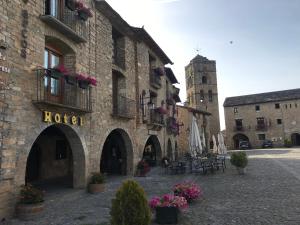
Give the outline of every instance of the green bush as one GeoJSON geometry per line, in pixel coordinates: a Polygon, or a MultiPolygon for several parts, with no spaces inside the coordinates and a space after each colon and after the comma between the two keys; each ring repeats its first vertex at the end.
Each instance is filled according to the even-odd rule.
{"type": "Polygon", "coordinates": [[[287,147],[291,147],[292,145],[292,141],[288,139],[285,139],[284,142],[284,146],[287,147]]]}
{"type": "Polygon", "coordinates": [[[151,214],[147,199],[144,191],[140,185],[137,182],[131,180],[125,181],[117,192],[115,199],[112,200],[112,207],[110,212],[111,218],[111,225],[149,225],[151,220],[151,214]]]}
{"type": "Polygon", "coordinates": [[[20,195],[20,203],[25,204],[31,204],[40,203],[44,201],[44,193],[40,190],[36,188],[35,188],[30,184],[26,184],[28,185],[23,185],[21,186],[20,195]]]}
{"type": "Polygon", "coordinates": [[[105,182],[105,176],[103,174],[99,173],[92,173],[92,175],[90,179],[90,184],[101,184],[105,182]]]}
{"type": "Polygon", "coordinates": [[[246,167],[248,163],[248,159],[246,153],[241,151],[239,152],[235,152],[231,154],[231,158],[230,160],[231,164],[237,167],[244,168],[246,167]]]}

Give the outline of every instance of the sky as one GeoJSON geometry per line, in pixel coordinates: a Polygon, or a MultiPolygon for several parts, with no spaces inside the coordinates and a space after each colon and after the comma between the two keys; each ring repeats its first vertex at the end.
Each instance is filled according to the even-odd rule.
{"type": "Polygon", "coordinates": [[[186,101],[185,73],[184,68],[197,53],[212,60],[216,60],[221,128],[225,128],[223,104],[226,97],[274,91],[300,88],[300,0],[295,0],[106,0],[131,26],[144,27],[174,63],[171,67],[179,82],[181,100],[186,101]]]}

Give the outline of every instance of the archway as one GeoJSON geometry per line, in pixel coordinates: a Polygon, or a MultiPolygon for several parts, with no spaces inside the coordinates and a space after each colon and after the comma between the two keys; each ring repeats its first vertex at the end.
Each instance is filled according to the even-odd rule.
{"type": "Polygon", "coordinates": [[[293,133],[291,136],[292,145],[295,146],[300,146],[300,134],[296,133],[293,133]]]}
{"type": "Polygon", "coordinates": [[[237,134],[233,136],[234,148],[237,149],[239,148],[239,145],[240,141],[248,141],[249,143],[249,139],[246,135],[242,134],[237,134]]]}
{"type": "Polygon", "coordinates": [[[162,155],[160,143],[156,135],[151,135],[146,142],[143,154],[143,159],[151,166],[156,166],[161,161],[162,155]]]}
{"type": "Polygon", "coordinates": [[[34,142],[28,155],[26,164],[25,183],[32,183],[33,185],[40,186],[44,189],[48,189],[51,187],[71,187],[78,188],[85,187],[86,183],[86,158],[82,144],[80,139],[76,132],[70,127],[66,125],[52,125],[41,132],[34,142]]]}
{"type": "Polygon", "coordinates": [[[114,129],[108,136],[105,141],[102,151],[100,166],[101,173],[106,173],[109,175],[127,175],[132,173],[133,167],[133,150],[131,141],[129,136],[124,130],[120,129],[114,129]]]}
{"type": "Polygon", "coordinates": [[[167,157],[172,160],[173,160],[172,146],[171,141],[172,140],[168,139],[167,148],[167,157]]]}

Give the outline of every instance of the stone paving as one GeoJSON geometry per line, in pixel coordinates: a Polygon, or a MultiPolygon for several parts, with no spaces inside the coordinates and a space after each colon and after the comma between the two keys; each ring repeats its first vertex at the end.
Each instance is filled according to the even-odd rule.
{"type": "MultiPolygon", "coordinates": [[[[227,163],[227,168],[224,174],[220,170],[214,174],[200,175],[164,175],[159,167],[155,169],[145,178],[137,177],[133,178],[143,186],[149,198],[152,196],[170,192],[171,187],[177,182],[185,180],[192,180],[198,183],[204,189],[204,198],[197,202],[191,204],[188,210],[180,215],[179,225],[256,225],[300,225],[300,149],[269,149],[265,150],[251,150],[247,151],[249,158],[249,164],[246,171],[246,175],[238,175],[235,169],[227,163]]],[[[109,215],[111,200],[124,177],[110,177],[107,183],[107,190],[103,193],[95,195],[91,195],[82,190],[75,190],[65,189],[50,193],[46,196],[46,209],[40,217],[32,221],[20,221],[15,219],[2,223],[5,225],[109,225],[109,215]]]]}

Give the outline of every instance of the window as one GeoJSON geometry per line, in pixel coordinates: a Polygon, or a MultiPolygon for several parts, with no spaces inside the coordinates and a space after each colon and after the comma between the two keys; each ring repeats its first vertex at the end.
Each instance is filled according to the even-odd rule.
{"type": "Polygon", "coordinates": [[[55,159],[58,160],[66,159],[67,157],[67,144],[65,140],[57,140],[56,143],[56,154],[55,159]]]}
{"type": "Polygon", "coordinates": [[[278,103],[275,104],[275,109],[280,109],[280,104],[278,103]]]}
{"type": "Polygon", "coordinates": [[[260,107],[261,106],[257,105],[255,107],[256,112],[260,111],[260,107]]]}
{"type": "Polygon", "coordinates": [[[237,114],[238,112],[238,108],[235,107],[234,110],[234,114],[237,114]]]}
{"type": "Polygon", "coordinates": [[[295,108],[297,108],[297,103],[295,103],[295,108]]]}
{"type": "Polygon", "coordinates": [[[204,91],[202,90],[200,90],[200,101],[203,101],[204,99],[204,91]]]}
{"type": "Polygon", "coordinates": [[[277,119],[277,124],[280,125],[282,124],[282,119],[277,119]]]}
{"type": "Polygon", "coordinates": [[[265,123],[265,119],[262,117],[258,117],[257,120],[257,125],[264,125],[265,123]]]}
{"type": "Polygon", "coordinates": [[[62,10],[63,4],[62,6],[63,1],[59,0],[46,0],[46,14],[49,15],[53,16],[54,17],[58,17],[56,18],[60,17],[60,15],[62,11],[61,8],[62,10]]]}
{"type": "Polygon", "coordinates": [[[285,106],[286,110],[288,106],[287,105],[286,103],[285,106]]]}
{"type": "Polygon", "coordinates": [[[258,139],[261,140],[265,140],[266,139],[265,134],[258,134],[258,139]]]}
{"type": "Polygon", "coordinates": [[[202,78],[202,84],[207,84],[207,78],[208,77],[204,76],[202,78]]]}
{"type": "Polygon", "coordinates": [[[292,108],[292,104],[290,104],[290,108],[292,108]]]}
{"type": "Polygon", "coordinates": [[[243,120],[241,119],[236,119],[235,122],[236,126],[236,130],[238,131],[242,131],[243,129],[243,120]]]}
{"type": "MultiPolygon", "coordinates": [[[[58,53],[53,51],[46,48],[44,52],[44,68],[46,69],[50,69],[55,67],[59,65],[62,61],[62,56],[58,53]]],[[[45,87],[49,87],[50,94],[56,96],[58,96],[60,93],[60,80],[55,78],[53,78],[45,77],[44,82],[45,87]]]]}
{"type": "Polygon", "coordinates": [[[213,97],[212,90],[209,90],[208,94],[209,96],[209,102],[212,102],[213,101],[213,97]]]}

